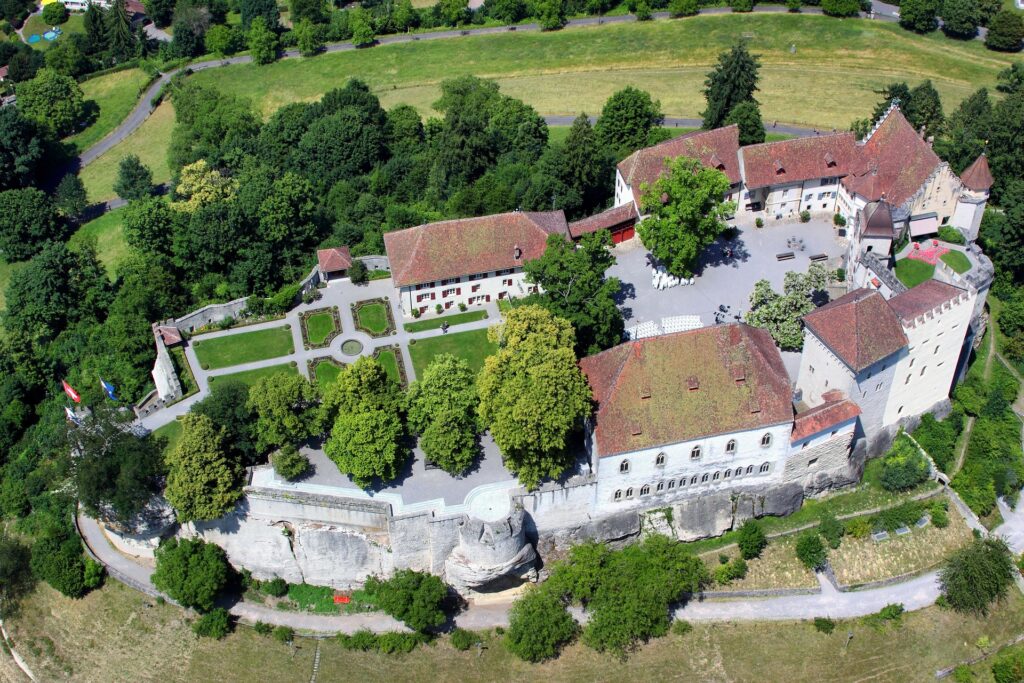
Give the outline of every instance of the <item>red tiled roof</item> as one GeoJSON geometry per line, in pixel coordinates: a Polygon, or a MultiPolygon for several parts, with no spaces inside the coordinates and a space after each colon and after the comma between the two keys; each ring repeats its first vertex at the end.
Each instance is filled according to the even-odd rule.
{"type": "Polygon", "coordinates": [[[161,339],[165,346],[170,346],[182,342],[183,339],[179,329],[173,326],[165,325],[161,325],[156,328],[156,333],[161,339]]]}
{"type": "Polygon", "coordinates": [[[628,226],[634,224],[639,218],[634,203],[630,202],[625,204],[568,224],[568,229],[572,238],[577,239],[583,235],[595,232],[601,229],[615,230],[615,228],[628,226]]]}
{"type": "Polygon", "coordinates": [[[3,65],[5,66],[0,66],[0,80],[5,79],[7,76],[9,68],[7,65],[3,65]]]}
{"type": "Polygon", "coordinates": [[[395,285],[400,287],[467,275],[523,266],[526,261],[538,258],[544,253],[548,236],[554,233],[568,237],[568,229],[564,213],[560,210],[549,212],[516,212],[480,217],[438,222],[384,234],[385,247],[390,263],[395,285]]]}
{"type": "Polygon", "coordinates": [[[797,414],[794,420],[794,427],[791,437],[791,442],[796,442],[829,429],[837,425],[857,417],[861,412],[857,404],[843,396],[826,402],[797,414]]]}
{"type": "Polygon", "coordinates": [[[318,261],[320,271],[329,273],[346,270],[351,266],[352,260],[349,248],[346,245],[341,247],[322,249],[317,252],[318,261]]]}
{"type": "Polygon", "coordinates": [[[964,186],[971,190],[978,191],[988,191],[994,182],[986,156],[983,152],[961,175],[961,180],[964,186]]]}
{"type": "Polygon", "coordinates": [[[666,159],[673,159],[684,156],[699,159],[704,166],[721,170],[726,174],[732,184],[740,183],[741,179],[738,159],[739,141],[738,125],[731,125],[726,127],[707,131],[695,131],[635,152],[619,163],[617,167],[624,181],[637,192],[644,183],[654,183],[666,168],[666,159]]]}
{"type": "Polygon", "coordinates": [[[843,180],[844,186],[850,191],[860,195],[868,201],[876,201],[883,198],[893,206],[900,206],[916,193],[941,161],[926,141],[922,139],[896,107],[889,113],[870,137],[860,148],[860,166],[843,180]]]}
{"type": "Polygon", "coordinates": [[[792,421],[791,386],[780,354],[768,332],[739,323],[733,323],[628,342],[580,361],[598,405],[595,417],[595,440],[599,454],[603,457],[720,434],[754,429],[792,421]]]}
{"type": "Polygon", "coordinates": [[[753,189],[786,183],[801,182],[810,179],[847,175],[854,168],[857,157],[856,138],[850,131],[748,146],[741,149],[746,187],[753,189]]]}
{"type": "Polygon", "coordinates": [[[803,319],[807,327],[845,363],[857,373],[908,345],[908,341],[897,315],[878,291],[862,288],[845,295],[807,314],[803,319]]]}
{"type": "Polygon", "coordinates": [[[125,5],[126,11],[130,14],[138,14],[143,15],[146,13],[145,8],[143,3],[138,0],[126,0],[125,5]]]}
{"type": "Polygon", "coordinates": [[[890,307],[901,320],[909,322],[920,316],[965,293],[965,290],[935,279],[931,279],[893,297],[888,303],[890,307]]]}

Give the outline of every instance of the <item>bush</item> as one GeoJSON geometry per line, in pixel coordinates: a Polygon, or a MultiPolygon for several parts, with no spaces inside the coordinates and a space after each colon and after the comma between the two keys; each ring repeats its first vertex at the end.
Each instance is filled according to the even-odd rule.
{"type": "Polygon", "coordinates": [[[924,512],[923,504],[913,501],[909,501],[894,507],[884,510],[872,517],[872,530],[893,532],[900,527],[910,527],[918,521],[924,512]]]}
{"type": "Polygon", "coordinates": [[[368,652],[377,648],[377,635],[366,629],[357,631],[351,635],[342,633],[337,636],[339,644],[342,648],[347,650],[368,652]]]}
{"type": "Polygon", "coordinates": [[[440,304],[436,304],[435,309],[435,313],[439,315],[443,313],[444,310],[442,305],[440,304]]]}
{"type": "Polygon", "coordinates": [[[839,268],[835,271],[834,278],[839,283],[845,282],[846,274],[846,270],[843,268],[839,268]]]}
{"type": "Polygon", "coordinates": [[[272,629],[272,637],[277,641],[283,644],[287,644],[293,642],[295,633],[291,627],[285,626],[278,626],[272,629]]]}
{"type": "Polygon", "coordinates": [[[836,213],[833,218],[833,222],[835,226],[840,227],[845,227],[847,224],[847,222],[843,215],[836,213]]]}
{"type": "Polygon", "coordinates": [[[272,633],[273,629],[272,625],[266,623],[261,621],[257,621],[254,625],[253,628],[256,633],[264,636],[268,635],[272,633]]]}
{"type": "Polygon", "coordinates": [[[819,533],[825,538],[826,542],[831,549],[835,549],[839,548],[844,534],[845,534],[845,527],[830,513],[826,512],[822,514],[818,529],[819,533]]]}
{"type": "Polygon", "coordinates": [[[958,406],[945,419],[938,421],[930,412],[923,415],[920,423],[913,433],[913,437],[932,458],[940,470],[947,471],[954,461],[956,443],[963,427],[964,416],[962,411],[958,406]]]}
{"type": "Polygon", "coordinates": [[[383,654],[403,654],[411,652],[422,640],[423,636],[412,633],[407,633],[389,632],[377,636],[376,641],[376,649],[383,654]]]}
{"type": "Polygon", "coordinates": [[[938,238],[946,242],[959,245],[963,245],[967,242],[964,236],[959,230],[951,226],[940,226],[938,233],[938,238]]]}
{"type": "Polygon", "coordinates": [[[806,223],[810,221],[811,215],[809,211],[805,210],[800,212],[799,216],[802,223],[806,223]]]}
{"type": "Polygon", "coordinates": [[[1015,52],[1021,50],[1021,42],[1024,38],[1024,17],[1011,10],[1000,10],[988,23],[988,31],[984,42],[986,47],[993,50],[1015,52]]]}
{"type": "Polygon", "coordinates": [[[846,533],[854,538],[861,539],[866,538],[872,531],[872,523],[871,518],[865,516],[854,518],[846,521],[845,524],[846,533]]]}
{"type": "Polygon", "coordinates": [[[356,259],[352,263],[347,272],[348,275],[352,283],[357,284],[365,283],[368,279],[368,271],[364,263],[360,260],[356,259]]]}
{"type": "Polygon", "coordinates": [[[203,637],[207,637],[219,640],[229,634],[232,630],[230,615],[224,608],[216,608],[200,617],[192,626],[193,632],[198,636],[203,637]]]}
{"type": "Polygon", "coordinates": [[[786,6],[788,11],[792,13],[796,13],[800,12],[802,4],[802,0],[786,0],[786,6]]]}
{"type": "Polygon", "coordinates": [[[68,21],[69,17],[69,12],[65,6],[60,2],[54,2],[43,7],[41,18],[47,25],[54,26],[62,24],[68,21]]]}
{"type": "Polygon", "coordinates": [[[1015,646],[1006,649],[993,664],[991,669],[995,683],[1018,683],[1024,680],[1024,647],[1019,646],[1015,646]]]}
{"type": "Polygon", "coordinates": [[[460,312],[466,312],[468,308],[466,304],[461,302],[458,304],[458,308],[460,312]]]}
{"type": "Polygon", "coordinates": [[[797,541],[795,550],[798,558],[808,569],[816,571],[824,567],[827,557],[827,552],[818,533],[814,531],[808,531],[801,534],[797,541]]]}
{"type": "Polygon", "coordinates": [[[853,17],[858,16],[860,9],[860,0],[821,0],[821,7],[824,14],[835,17],[853,17]]]}
{"type": "Polygon", "coordinates": [[[156,569],[152,576],[153,585],[165,592],[184,606],[206,611],[211,610],[217,595],[227,582],[229,570],[224,551],[218,545],[201,540],[171,538],[163,543],[156,551],[156,569]]]}
{"type": "Polygon", "coordinates": [[[814,626],[817,631],[826,634],[831,634],[835,628],[835,623],[832,619],[825,617],[816,617],[814,620],[814,626]]]}
{"type": "Polygon", "coordinates": [[[768,539],[759,522],[753,519],[747,519],[740,528],[737,541],[742,559],[749,560],[759,557],[761,553],[768,543],[768,539]]]}
{"type": "Polygon", "coordinates": [[[290,481],[297,479],[305,474],[312,468],[308,457],[298,451],[296,447],[292,445],[286,445],[271,457],[271,461],[274,469],[277,474],[290,481]]]}
{"type": "Polygon", "coordinates": [[[637,21],[648,21],[652,19],[652,11],[650,6],[646,0],[637,0],[635,7],[635,15],[637,21]]]}
{"type": "Polygon", "coordinates": [[[673,623],[671,631],[676,635],[683,636],[689,633],[693,630],[692,624],[686,620],[676,619],[673,623]]]}
{"type": "Polygon", "coordinates": [[[958,612],[986,616],[990,605],[1004,596],[1013,580],[1014,570],[1013,561],[1006,543],[998,538],[976,539],[969,545],[956,551],[939,574],[942,591],[952,608],[958,612]]]}
{"type": "Polygon", "coordinates": [[[505,646],[514,655],[526,661],[535,663],[556,657],[563,646],[575,637],[578,627],[560,599],[542,587],[532,587],[512,605],[509,618],[510,622],[505,639],[505,646]]]}
{"type": "Polygon", "coordinates": [[[406,569],[400,570],[390,579],[384,581],[372,576],[366,581],[364,591],[373,596],[378,607],[386,613],[404,622],[409,628],[421,632],[444,623],[446,619],[442,604],[448,593],[448,588],[438,576],[406,569]]]}
{"type": "Polygon", "coordinates": [[[947,510],[944,504],[940,503],[932,504],[930,511],[931,523],[937,528],[946,528],[949,524],[949,518],[947,510]]]}
{"type": "Polygon", "coordinates": [[[754,0],[730,0],[729,5],[733,12],[743,13],[752,12],[754,5],[754,0]]]}
{"type": "Polygon", "coordinates": [[[473,632],[460,628],[456,628],[451,634],[451,643],[454,648],[461,651],[466,651],[481,641],[473,632]]]}
{"type": "Polygon", "coordinates": [[[755,226],[758,228],[762,228],[764,225],[764,220],[759,217],[755,219],[755,226]]]}
{"type": "Polygon", "coordinates": [[[883,458],[880,482],[883,488],[889,491],[907,491],[928,479],[930,468],[926,458],[912,441],[904,435],[899,435],[888,452],[883,458]]]}
{"type": "Polygon", "coordinates": [[[275,577],[269,581],[261,582],[259,588],[260,592],[273,597],[284,597],[288,592],[288,583],[283,579],[279,577],[275,577]]]}
{"type": "Polygon", "coordinates": [[[668,7],[669,12],[671,17],[675,18],[689,16],[693,16],[697,14],[699,10],[699,5],[697,0],[670,0],[668,7]]]}
{"type": "Polygon", "coordinates": [[[30,566],[33,574],[67,597],[76,598],[81,597],[88,591],[85,582],[85,564],[80,539],[76,536],[66,532],[59,532],[45,535],[36,540],[31,549],[30,566]]]}

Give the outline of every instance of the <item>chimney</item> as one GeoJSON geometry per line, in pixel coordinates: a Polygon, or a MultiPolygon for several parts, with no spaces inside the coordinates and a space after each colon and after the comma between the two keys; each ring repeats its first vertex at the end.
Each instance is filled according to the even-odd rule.
{"type": "Polygon", "coordinates": [[[642,434],[642,429],[638,421],[631,424],[631,435],[636,436],[642,434]]]}
{"type": "Polygon", "coordinates": [[[926,140],[927,144],[928,144],[929,148],[933,147],[934,140],[934,136],[928,136],[926,140]]]}

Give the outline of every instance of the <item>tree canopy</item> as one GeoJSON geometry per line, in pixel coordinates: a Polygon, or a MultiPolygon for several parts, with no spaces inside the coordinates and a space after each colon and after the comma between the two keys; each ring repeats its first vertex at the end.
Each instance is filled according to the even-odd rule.
{"type": "Polygon", "coordinates": [[[951,606],[957,611],[984,617],[993,603],[1005,596],[1012,582],[1015,571],[1009,550],[1004,541],[997,538],[974,539],[969,545],[954,552],[938,575],[942,592],[951,606]]]}
{"type": "Polygon", "coordinates": [[[319,409],[318,405],[319,391],[306,378],[296,373],[286,373],[263,378],[249,391],[248,407],[257,417],[254,427],[257,451],[261,452],[287,445],[296,445],[312,434],[315,424],[315,416],[319,409]]]}
{"type": "Polygon", "coordinates": [[[630,86],[614,93],[606,102],[594,130],[604,145],[613,150],[620,156],[647,145],[652,129],[661,125],[664,119],[659,102],[652,99],[649,93],[630,86]]]}
{"type": "Polygon", "coordinates": [[[192,607],[204,612],[212,610],[217,596],[227,583],[229,576],[229,566],[223,549],[215,544],[198,539],[172,538],[162,543],[156,551],[156,568],[152,576],[152,584],[186,607],[192,607]]]}
{"type": "Polygon", "coordinates": [[[447,620],[442,604],[448,593],[447,587],[440,578],[432,574],[407,569],[397,570],[391,578],[384,580],[372,576],[367,579],[364,590],[374,596],[376,605],[386,613],[402,621],[410,628],[416,631],[423,632],[441,625],[447,620]]]}
{"type": "Polygon", "coordinates": [[[938,26],[938,15],[940,7],[939,0],[904,0],[900,6],[899,24],[905,29],[919,33],[928,33],[935,30],[938,26]]]}
{"type": "Polygon", "coordinates": [[[191,414],[181,418],[182,434],[176,447],[166,456],[168,471],[165,496],[175,509],[179,521],[210,520],[218,518],[231,511],[241,496],[240,467],[227,456],[223,429],[217,429],[208,416],[191,414]]]}
{"type": "Polygon", "coordinates": [[[39,252],[43,244],[49,241],[60,241],[67,233],[67,228],[51,199],[42,191],[31,187],[0,192],[0,254],[5,261],[10,263],[27,259],[39,252]]]}
{"type": "Polygon", "coordinates": [[[755,283],[754,289],[750,296],[750,310],[744,319],[748,324],[765,329],[770,333],[777,344],[785,350],[800,350],[803,344],[803,328],[802,317],[815,309],[815,299],[821,296],[826,289],[830,280],[830,272],[819,264],[811,264],[806,274],[790,271],[785,274],[782,294],[775,292],[769,281],[762,279],[755,283]]]}
{"type": "Polygon", "coordinates": [[[731,186],[724,172],[706,167],[697,160],[686,157],[678,157],[669,164],[668,171],[652,184],[641,186],[641,211],[650,215],[639,226],[638,231],[644,245],[665,267],[669,273],[678,277],[690,277],[696,270],[702,253],[727,227],[724,218],[735,211],[735,203],[722,200],[731,186]]]}
{"type": "Polygon", "coordinates": [[[707,130],[721,127],[730,113],[738,104],[748,101],[756,102],[754,95],[758,88],[760,62],[759,56],[750,54],[744,41],[739,41],[729,51],[720,53],[716,67],[709,73],[705,81],[704,95],[707,103],[703,116],[702,127],[707,130]]]}
{"type": "Polygon", "coordinates": [[[83,92],[74,78],[59,73],[51,69],[45,68],[39,70],[34,78],[16,85],[17,107],[19,111],[42,127],[49,129],[59,137],[72,133],[85,121],[86,110],[83,92]]]}
{"type": "Polygon", "coordinates": [[[123,158],[119,164],[118,175],[114,185],[114,191],[121,197],[127,200],[139,200],[150,196],[153,191],[153,181],[152,172],[144,165],[136,155],[128,155],[123,158]]]}
{"type": "Polygon", "coordinates": [[[420,446],[429,460],[451,474],[459,475],[471,465],[478,454],[476,413],[479,400],[476,392],[475,375],[467,362],[449,354],[441,354],[434,358],[418,380],[410,388],[408,396],[408,422],[411,429],[420,435],[420,446]]]}

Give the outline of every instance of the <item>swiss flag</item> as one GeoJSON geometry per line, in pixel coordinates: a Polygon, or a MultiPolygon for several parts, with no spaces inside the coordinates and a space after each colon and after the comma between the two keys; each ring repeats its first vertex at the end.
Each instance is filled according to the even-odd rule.
{"type": "Polygon", "coordinates": [[[67,395],[70,398],[76,403],[80,403],[81,399],[80,395],[65,381],[67,380],[62,380],[62,386],[64,391],[67,395]]]}

